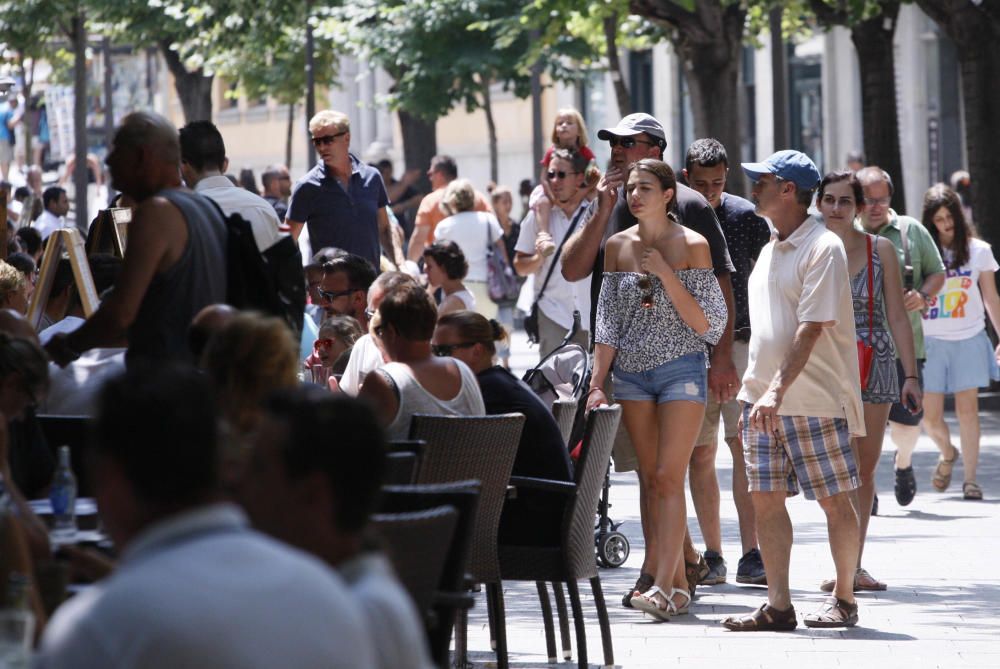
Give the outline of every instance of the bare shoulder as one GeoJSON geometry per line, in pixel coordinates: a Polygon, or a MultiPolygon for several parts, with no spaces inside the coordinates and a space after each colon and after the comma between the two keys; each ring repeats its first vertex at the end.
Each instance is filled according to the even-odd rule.
{"type": "Polygon", "coordinates": [[[184,219],[180,210],[166,198],[158,196],[148,198],[138,205],[131,225],[144,227],[152,224],[158,227],[183,224],[184,219]]]}
{"type": "Polygon", "coordinates": [[[712,262],[710,245],[704,236],[691,229],[684,227],[685,242],[687,247],[687,254],[690,268],[712,268],[712,262]]]}

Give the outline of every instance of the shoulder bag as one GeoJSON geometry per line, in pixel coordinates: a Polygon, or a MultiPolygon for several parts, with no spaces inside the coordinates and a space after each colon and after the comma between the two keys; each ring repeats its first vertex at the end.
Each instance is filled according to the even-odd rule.
{"type": "Polygon", "coordinates": [[[564,245],[573,232],[583,214],[587,211],[587,207],[581,206],[572,220],[568,229],[552,258],[552,262],[540,289],[532,304],[530,312],[524,319],[524,327],[530,342],[536,344],[540,342],[540,334],[538,320],[539,301],[542,297],[554,271],[558,264],[564,245]]]}
{"type": "Polygon", "coordinates": [[[856,343],[859,361],[860,383],[862,390],[867,389],[874,351],[873,331],[874,313],[874,296],[872,236],[866,233],[867,250],[868,254],[867,267],[868,309],[868,341],[867,345],[860,337],[856,343]]]}

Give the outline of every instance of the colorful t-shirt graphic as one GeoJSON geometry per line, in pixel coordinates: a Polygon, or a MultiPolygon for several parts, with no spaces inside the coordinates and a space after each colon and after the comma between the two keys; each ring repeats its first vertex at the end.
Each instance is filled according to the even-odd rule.
{"type": "Polygon", "coordinates": [[[956,269],[947,268],[951,261],[951,252],[947,250],[943,254],[946,267],[946,278],[942,290],[932,298],[923,317],[923,331],[925,336],[954,341],[965,340],[979,333],[985,326],[985,310],[978,284],[980,273],[985,272],[994,272],[1000,268],[988,243],[974,238],[969,240],[970,248],[970,258],[968,263],[956,269]]]}

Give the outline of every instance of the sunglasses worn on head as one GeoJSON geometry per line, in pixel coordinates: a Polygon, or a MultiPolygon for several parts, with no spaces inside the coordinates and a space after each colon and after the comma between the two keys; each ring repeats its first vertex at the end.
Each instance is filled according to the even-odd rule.
{"type": "Polygon", "coordinates": [[[312,138],[312,142],[315,147],[331,144],[340,137],[346,135],[350,131],[342,131],[332,135],[318,136],[312,138]]]}
{"type": "Polygon", "coordinates": [[[577,174],[577,172],[558,171],[550,170],[546,172],[548,179],[552,180],[557,178],[560,179],[566,179],[568,175],[577,174]]]}
{"type": "Polygon", "coordinates": [[[637,139],[634,137],[625,137],[609,136],[608,142],[612,148],[620,145],[622,148],[627,149],[634,147],[637,143],[649,146],[658,146],[658,143],[637,139]]]}
{"type": "Polygon", "coordinates": [[[460,348],[470,348],[476,345],[479,342],[467,342],[463,343],[445,345],[444,344],[432,345],[431,349],[435,356],[442,357],[451,356],[454,350],[460,348]]]}

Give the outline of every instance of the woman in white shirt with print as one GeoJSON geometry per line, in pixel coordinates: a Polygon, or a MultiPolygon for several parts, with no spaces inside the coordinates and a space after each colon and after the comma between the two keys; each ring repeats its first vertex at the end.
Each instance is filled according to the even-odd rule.
{"type": "Polygon", "coordinates": [[[1000,330],[1000,302],[995,281],[995,272],[1000,268],[988,243],[974,237],[965,217],[957,194],[943,183],[931,187],[924,196],[922,221],[937,245],[946,266],[946,278],[942,290],[931,299],[923,317],[926,353],[924,368],[924,427],[942,452],[931,482],[942,493],[948,488],[959,452],[951,443],[949,430],[943,418],[944,395],[954,393],[964,471],[963,497],[968,500],[982,500],[982,491],[975,478],[979,455],[980,427],[978,412],[978,389],[1000,378],[1000,346],[994,349],[986,333],[984,316],[988,314],[994,328],[1000,330]]]}

